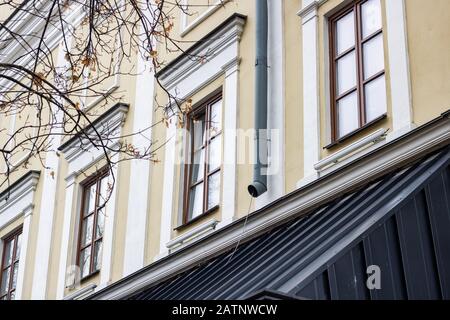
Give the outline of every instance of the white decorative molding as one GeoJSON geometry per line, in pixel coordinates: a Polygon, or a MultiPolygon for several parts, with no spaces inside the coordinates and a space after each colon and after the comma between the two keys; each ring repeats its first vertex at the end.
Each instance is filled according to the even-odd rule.
{"type": "MultiPolygon", "coordinates": [[[[116,217],[116,210],[118,193],[119,187],[118,189],[119,182],[118,165],[114,165],[112,174],[108,178],[108,183],[112,185],[113,182],[112,177],[114,175],[116,184],[114,190],[112,190],[110,197],[105,206],[105,215],[103,243],[102,256],[100,279],[100,286],[105,286],[111,283],[112,279],[113,256],[114,248],[114,240],[116,236],[115,231],[116,217]]],[[[119,159],[119,154],[117,153],[111,157],[112,163],[117,163],[119,159]]]]}
{"type": "MultiPolygon", "coordinates": [[[[123,267],[123,276],[126,276],[136,271],[144,266],[147,235],[148,201],[150,193],[150,180],[151,164],[149,161],[136,159],[131,161],[130,168],[130,179],[128,201],[128,208],[123,267]]],[[[152,139],[152,132],[151,128],[153,121],[155,81],[154,78],[154,73],[151,62],[143,59],[139,54],[137,66],[139,72],[136,82],[136,89],[134,109],[133,126],[132,132],[141,134],[135,134],[132,138],[132,145],[139,150],[144,150],[152,139]]],[[[146,11],[147,18],[152,19],[151,15],[146,11]]]]}
{"type": "MultiPolygon", "coordinates": [[[[68,271],[72,270],[72,266],[76,265],[76,253],[77,234],[76,230],[78,226],[76,222],[81,208],[81,187],[76,181],[77,176],[100,161],[105,155],[103,150],[95,148],[86,139],[84,135],[80,135],[72,138],[59,148],[68,162],[68,170],[66,179],[66,192],[63,221],[62,238],[59,261],[57,290],[57,299],[64,299],[68,271]]],[[[116,199],[118,190],[117,185],[119,185],[117,164],[112,168],[115,179],[115,188],[112,192],[108,202],[105,208],[105,219],[104,240],[102,256],[102,264],[100,278],[100,287],[109,284],[111,280],[112,257],[113,252],[116,206],[116,199]]],[[[88,126],[82,133],[96,139],[95,131],[107,134],[109,139],[113,140],[111,147],[118,143],[121,135],[122,129],[129,107],[128,105],[119,103],[112,107],[88,126]]],[[[117,161],[119,156],[118,152],[110,155],[113,163],[117,161]]]]}
{"type": "Polygon", "coordinates": [[[320,108],[319,85],[319,50],[318,43],[319,39],[317,10],[321,2],[313,0],[304,0],[302,9],[298,14],[302,18],[303,64],[303,153],[303,164],[304,168],[303,173],[303,177],[314,177],[317,175],[314,169],[314,164],[318,162],[320,158],[320,108]]]}
{"type": "MultiPolygon", "coordinates": [[[[47,152],[45,162],[45,168],[43,174],[43,183],[42,190],[43,198],[40,205],[39,212],[39,224],[38,228],[35,263],[33,277],[32,292],[31,299],[46,299],[48,274],[50,266],[51,243],[53,232],[53,227],[55,212],[58,176],[59,172],[59,157],[56,152],[47,152]]],[[[53,136],[51,141],[52,151],[56,151],[56,148],[60,145],[62,137],[62,128],[57,127],[51,129],[53,136]]],[[[65,58],[65,53],[63,49],[65,45],[62,41],[59,45],[58,55],[56,64],[57,68],[63,68],[68,66],[68,62],[65,58]]],[[[56,122],[59,123],[63,121],[63,112],[55,106],[51,104],[52,113],[55,114],[56,122]]],[[[66,42],[70,46],[72,42],[71,36],[66,42]]],[[[64,104],[62,97],[57,97],[60,103],[64,104]]]]}
{"type": "Polygon", "coordinates": [[[223,74],[222,67],[233,60],[238,58],[238,45],[245,25],[246,17],[239,14],[234,14],[216,29],[206,38],[201,40],[184,54],[171,63],[158,73],[157,75],[162,85],[171,93],[181,99],[191,95],[199,90],[222,74],[223,74]],[[204,62],[192,57],[205,57],[204,62]]]}
{"type": "Polygon", "coordinates": [[[21,253],[19,259],[19,263],[16,287],[16,294],[15,299],[21,301],[22,297],[25,278],[25,271],[27,268],[27,262],[29,238],[32,215],[35,201],[34,196],[39,179],[40,172],[36,171],[31,171],[25,175],[14,183],[7,189],[0,194],[0,230],[4,228],[13,222],[22,217],[24,218],[22,226],[22,236],[21,253]]]}
{"type": "Polygon", "coordinates": [[[179,251],[169,258],[157,262],[132,277],[121,281],[110,287],[100,291],[89,298],[96,299],[119,299],[124,298],[140,290],[171,277],[201,262],[206,261],[219,253],[234,247],[238,241],[256,236],[272,227],[309,212],[313,209],[333,199],[337,196],[351,191],[368,182],[378,178],[390,171],[417,159],[434,150],[450,143],[450,122],[449,115],[447,114],[436,120],[416,129],[405,135],[395,140],[385,144],[379,149],[327,176],[286,196],[283,200],[252,214],[246,219],[242,219],[179,251]],[[247,226],[243,234],[243,225],[247,226]]]}
{"type": "Polygon", "coordinates": [[[407,38],[406,15],[405,3],[404,0],[390,0],[385,2],[386,10],[387,36],[390,76],[392,111],[393,131],[403,131],[411,129],[413,122],[413,115],[409,61],[407,38]]]}
{"type": "MultiPolygon", "coordinates": [[[[8,25],[8,29],[14,33],[28,36],[27,43],[28,46],[24,46],[22,42],[16,41],[12,39],[10,43],[2,50],[2,63],[14,63],[30,69],[33,63],[33,55],[27,54],[28,47],[38,47],[39,37],[42,33],[47,20],[29,13],[35,10],[45,12],[50,9],[52,2],[44,1],[26,3],[25,6],[30,6],[30,8],[24,8],[15,15],[11,21],[11,25],[8,25]],[[18,61],[17,57],[23,57],[18,61]]],[[[64,33],[60,32],[60,25],[51,24],[47,26],[46,38],[46,48],[51,52],[58,46],[62,39],[64,33]]],[[[68,10],[63,14],[63,19],[66,26],[73,25],[77,25],[84,18],[85,14],[81,9],[83,5],[76,3],[66,9],[68,10]]],[[[0,86],[6,89],[15,85],[7,79],[0,79],[0,86]]],[[[6,39],[9,33],[5,27],[0,32],[0,39],[6,39]]],[[[7,75],[17,78],[17,74],[7,71],[7,75]]]]}
{"type": "Polygon", "coordinates": [[[297,13],[298,16],[302,18],[302,23],[305,23],[309,21],[309,20],[317,15],[318,8],[324,4],[328,0],[303,0],[302,9],[300,9],[297,13]]]}
{"type": "MultiPolygon", "coordinates": [[[[239,14],[234,14],[218,27],[210,33],[208,37],[201,40],[183,55],[170,64],[157,74],[162,85],[172,94],[182,100],[190,97],[220,76],[225,74],[224,103],[224,128],[237,130],[239,63],[239,44],[245,23],[246,17],[239,14]],[[206,55],[206,61],[201,62],[193,60],[190,56],[201,56],[206,55]]],[[[176,165],[178,158],[176,145],[180,136],[177,132],[176,123],[172,121],[167,130],[166,138],[163,195],[162,214],[160,232],[160,252],[156,260],[169,254],[166,245],[171,239],[172,226],[175,198],[176,165]]],[[[227,211],[223,210],[225,217],[219,227],[233,220],[235,210],[236,170],[237,148],[236,137],[230,137],[228,133],[224,133],[224,143],[226,147],[226,161],[231,160],[224,168],[228,176],[223,175],[222,195],[227,197],[223,203],[227,211]]],[[[182,188],[180,184],[180,193],[182,188]]]]}
{"type": "MultiPolygon", "coordinates": [[[[188,15],[181,11],[181,29],[180,36],[183,37],[200,24],[204,21],[214,13],[225,5],[225,4],[231,0],[216,0],[215,4],[210,5],[210,7],[190,23],[188,23],[188,15]]],[[[184,0],[182,6],[185,8],[189,8],[189,3],[188,5],[189,0],[184,0]]]]}
{"type": "Polygon", "coordinates": [[[32,212],[34,208],[34,204],[30,204],[24,211],[24,219],[22,227],[22,239],[18,271],[16,285],[16,289],[15,300],[22,300],[23,296],[23,290],[25,283],[25,273],[27,264],[28,250],[30,231],[32,216],[32,212]]]}
{"type": "Polygon", "coordinates": [[[180,249],[185,245],[195,240],[202,235],[204,235],[210,231],[214,230],[217,225],[219,221],[215,219],[212,219],[198,226],[176,238],[168,242],[166,245],[167,248],[172,251],[180,249]]]}
{"type": "MultiPolygon", "coordinates": [[[[224,107],[226,111],[224,114],[224,122],[223,139],[224,150],[237,150],[237,139],[238,117],[237,118],[239,103],[239,69],[240,59],[236,59],[223,67],[225,73],[224,96],[224,107]]],[[[222,188],[222,215],[220,225],[221,227],[235,220],[236,209],[237,169],[237,152],[223,152],[224,161],[223,162],[223,172],[222,177],[223,185],[228,187],[222,188]]]]}
{"type": "MultiPolygon", "coordinates": [[[[60,252],[58,272],[58,281],[57,286],[56,299],[60,300],[64,298],[64,295],[66,287],[66,278],[68,274],[70,264],[69,263],[69,253],[70,245],[73,245],[75,241],[70,241],[73,222],[75,219],[71,216],[73,211],[74,204],[74,200],[76,196],[77,192],[76,193],[75,177],[73,174],[70,179],[66,180],[65,200],[64,207],[64,214],[62,230],[61,247],[60,252]]],[[[79,206],[75,206],[76,209],[79,206]]]]}
{"type": "Polygon", "coordinates": [[[92,124],[77,135],[73,137],[62,145],[59,149],[64,155],[69,164],[69,175],[75,174],[77,175],[87,168],[101,157],[104,156],[104,150],[95,147],[88,139],[100,143],[100,139],[97,134],[98,132],[102,137],[106,137],[110,147],[117,143],[120,137],[122,125],[124,124],[129,107],[127,104],[119,103],[109,109],[92,123],[92,124]]]}
{"type": "Polygon", "coordinates": [[[94,292],[97,287],[97,285],[93,284],[91,284],[87,286],[65,297],[64,296],[64,300],[81,300],[85,297],[94,292]]]}
{"type": "Polygon", "coordinates": [[[164,174],[162,202],[162,207],[160,231],[160,245],[159,254],[156,259],[163,257],[169,253],[166,247],[166,243],[170,241],[172,230],[172,219],[174,196],[175,173],[176,169],[175,161],[176,151],[175,144],[176,146],[176,126],[173,120],[167,129],[166,135],[165,154],[164,163],[165,161],[164,170],[164,174]]]}
{"type": "Polygon", "coordinates": [[[329,166],[333,164],[339,163],[343,159],[344,159],[353,153],[369,145],[370,144],[374,144],[386,138],[387,129],[382,128],[358,140],[342,149],[327,157],[323,159],[314,165],[315,170],[320,171],[329,166]]]}
{"type": "Polygon", "coordinates": [[[31,171],[15,182],[7,189],[0,194],[0,229],[2,229],[19,218],[24,215],[27,210],[34,202],[34,193],[39,180],[40,172],[36,171],[31,171]]]}

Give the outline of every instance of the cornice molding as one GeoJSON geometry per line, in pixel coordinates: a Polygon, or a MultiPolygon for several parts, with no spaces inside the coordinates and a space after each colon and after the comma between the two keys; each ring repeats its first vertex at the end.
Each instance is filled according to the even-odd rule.
{"type": "Polygon", "coordinates": [[[30,171],[20,178],[0,194],[0,229],[20,217],[31,214],[34,204],[34,193],[38,184],[40,175],[40,171],[30,171]]]}
{"type": "MultiPolygon", "coordinates": [[[[14,19],[9,20],[8,28],[11,32],[28,36],[30,39],[27,42],[30,47],[37,47],[39,40],[39,35],[42,31],[45,25],[45,20],[30,13],[27,9],[25,3],[18,12],[14,12],[14,19]],[[35,35],[32,40],[31,35],[35,35]]],[[[27,48],[24,48],[23,43],[12,40],[1,49],[2,61],[5,63],[15,63],[28,68],[33,62],[33,56],[26,53],[27,48]],[[17,61],[13,61],[18,57],[24,57],[17,61]]],[[[66,27],[71,24],[75,25],[87,14],[82,10],[82,4],[69,7],[64,15],[66,27]]],[[[50,24],[46,33],[46,46],[49,51],[53,50],[59,43],[63,36],[59,29],[50,24]]],[[[36,10],[48,10],[52,1],[41,1],[37,3],[34,1],[29,1],[29,6],[33,5],[36,10]]],[[[4,39],[9,32],[4,27],[0,31],[0,39],[4,39]]],[[[0,81],[0,86],[8,87],[9,80],[4,79],[0,81]]],[[[10,72],[10,76],[17,77],[15,73],[10,72]]]]}
{"type": "Polygon", "coordinates": [[[236,13],[231,16],[211,32],[186,51],[156,74],[162,85],[170,91],[187,77],[203,65],[203,63],[191,57],[197,57],[204,56],[208,59],[211,59],[217,55],[226,48],[236,42],[240,42],[241,36],[243,32],[247,17],[236,13]]]}
{"type": "MultiPolygon", "coordinates": [[[[312,0],[312,1],[301,8],[297,13],[298,16],[302,18],[302,22],[303,24],[310,20],[312,18],[316,16],[317,16],[317,12],[320,6],[322,6],[328,0],[312,0]]],[[[305,0],[302,2],[304,3],[307,1],[305,0]]]]}
{"type": "Polygon", "coordinates": [[[97,140],[98,138],[95,132],[96,131],[103,135],[108,135],[108,139],[120,136],[120,128],[124,125],[129,108],[129,104],[119,103],[112,107],[100,116],[81,132],[74,136],[57,149],[62,152],[69,163],[74,161],[76,159],[83,153],[87,152],[94,147],[88,140],[87,136],[97,140]]]}

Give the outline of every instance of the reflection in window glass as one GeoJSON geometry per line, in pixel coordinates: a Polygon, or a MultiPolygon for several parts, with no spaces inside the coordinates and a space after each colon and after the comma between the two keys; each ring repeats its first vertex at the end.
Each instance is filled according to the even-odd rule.
{"type": "Polygon", "coordinates": [[[381,9],[380,0],[368,0],[361,5],[361,14],[362,30],[363,38],[365,38],[382,28],[381,9]]]}
{"type": "Polygon", "coordinates": [[[365,80],[384,70],[384,64],[383,43],[383,39],[381,34],[365,43],[363,47],[364,55],[363,53],[364,63],[364,80],[365,80]]]}
{"type": "Polygon", "coordinates": [[[354,2],[330,18],[330,59],[331,89],[332,136],[332,140],[336,141],[386,114],[386,97],[384,51],[381,9],[380,0],[359,0],[354,2]]]}
{"type": "Polygon", "coordinates": [[[341,54],[347,50],[355,46],[355,33],[354,28],[355,24],[354,17],[354,13],[353,11],[348,14],[342,18],[337,21],[336,28],[337,39],[336,40],[337,55],[341,54]]]}
{"type": "Polygon", "coordinates": [[[189,118],[191,140],[189,144],[191,147],[186,175],[187,182],[185,200],[185,214],[184,221],[187,222],[206,213],[218,205],[219,201],[222,157],[222,99],[217,98],[196,108],[193,113],[189,118]]]}
{"type": "Polygon", "coordinates": [[[22,230],[18,230],[6,238],[2,239],[3,245],[2,256],[0,262],[0,300],[14,300],[17,283],[20,256],[22,240],[22,230]]]}
{"type": "Polygon", "coordinates": [[[339,137],[342,137],[358,128],[359,123],[358,116],[357,96],[356,93],[353,93],[338,101],[339,123],[339,137]]]}
{"type": "Polygon", "coordinates": [[[87,184],[84,189],[84,201],[82,210],[85,214],[81,219],[80,229],[81,228],[80,234],[78,260],[78,264],[80,268],[81,278],[84,278],[100,270],[101,262],[102,239],[104,234],[105,214],[107,205],[107,201],[111,192],[107,172],[100,174],[87,184]]]}
{"type": "Polygon", "coordinates": [[[382,76],[368,83],[365,88],[366,96],[365,95],[366,101],[366,113],[367,121],[369,122],[383,115],[387,111],[386,100],[385,78],[386,77],[382,76]]]}
{"type": "Polygon", "coordinates": [[[355,88],[356,84],[356,57],[355,52],[352,52],[339,59],[337,63],[337,85],[338,95],[340,95],[351,89],[355,88]]]}

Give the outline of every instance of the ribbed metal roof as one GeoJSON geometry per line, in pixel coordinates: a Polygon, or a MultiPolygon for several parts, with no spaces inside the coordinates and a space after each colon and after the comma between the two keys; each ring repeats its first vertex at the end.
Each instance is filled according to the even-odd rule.
{"type": "Polygon", "coordinates": [[[335,200],[309,214],[278,227],[238,247],[236,251],[232,250],[155,286],[135,294],[129,298],[146,300],[163,299],[197,300],[206,299],[245,299],[264,289],[288,295],[316,299],[450,298],[450,152],[448,148],[402,170],[389,174],[359,190],[335,200]],[[366,288],[366,267],[373,264],[379,265],[382,273],[382,289],[373,291],[366,288]]]}

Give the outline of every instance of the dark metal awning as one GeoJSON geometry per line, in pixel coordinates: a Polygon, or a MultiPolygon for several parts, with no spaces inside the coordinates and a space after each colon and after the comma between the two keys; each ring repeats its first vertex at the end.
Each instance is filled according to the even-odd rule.
{"type": "Polygon", "coordinates": [[[232,250],[157,285],[135,294],[130,299],[152,300],[157,299],[179,299],[188,300],[211,299],[244,299],[255,296],[262,292],[276,292],[278,297],[321,299],[450,299],[450,149],[446,148],[404,169],[391,173],[359,190],[335,200],[304,217],[291,221],[239,246],[237,250],[232,250]],[[380,267],[381,289],[370,290],[366,287],[367,267],[373,265],[380,267]]]}

